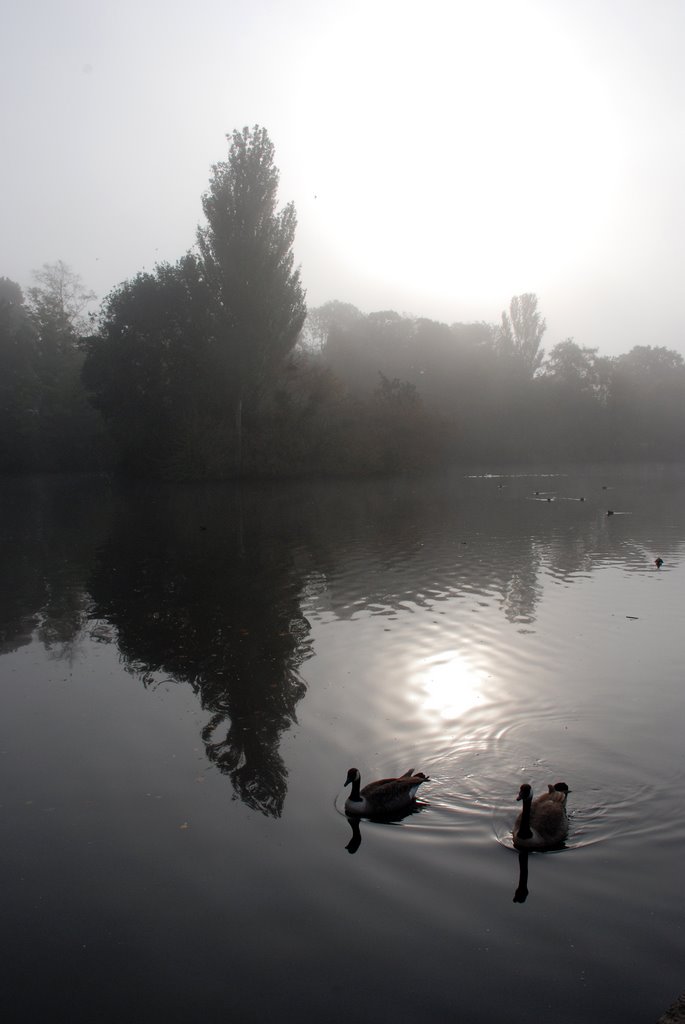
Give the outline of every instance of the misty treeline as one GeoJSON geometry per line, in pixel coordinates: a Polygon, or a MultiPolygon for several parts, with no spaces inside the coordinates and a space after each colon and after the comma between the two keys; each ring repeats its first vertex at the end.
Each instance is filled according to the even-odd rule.
{"type": "Polygon", "coordinates": [[[348,303],[334,301],[308,311],[293,254],[296,220],[293,204],[277,209],[278,173],[268,132],[257,126],[230,134],[227,160],[214,166],[202,204],[206,222],[198,229],[196,246],[175,264],[163,264],[122,284],[105,299],[98,315],[83,315],[93,297],[65,263],[45,264],[25,296],[15,282],[0,277],[0,472],[107,469],[174,479],[415,471],[457,461],[500,463],[548,460],[680,459],[685,441],[685,362],[677,352],[647,343],[610,359],[567,338],[544,350],[545,323],[534,294],[515,295],[499,323],[444,323],[387,310],[365,314],[348,303]]]}

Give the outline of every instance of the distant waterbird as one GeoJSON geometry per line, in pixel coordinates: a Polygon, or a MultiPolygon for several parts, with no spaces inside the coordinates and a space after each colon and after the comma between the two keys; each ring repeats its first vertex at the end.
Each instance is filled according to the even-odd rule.
{"type": "Polygon", "coordinates": [[[656,565],[657,569],[660,569],[661,567],[664,563],[662,558],[658,556],[655,560],[654,564],[656,565]]]}

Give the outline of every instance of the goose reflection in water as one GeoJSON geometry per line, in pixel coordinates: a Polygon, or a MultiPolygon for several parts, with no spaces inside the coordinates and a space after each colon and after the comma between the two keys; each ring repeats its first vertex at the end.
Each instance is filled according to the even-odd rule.
{"type": "Polygon", "coordinates": [[[527,886],[528,878],[528,866],[529,850],[520,850],[518,855],[519,865],[519,876],[518,885],[513,898],[513,902],[518,903],[524,903],[529,893],[527,886]]]}
{"type": "MultiPolygon", "coordinates": [[[[398,825],[407,818],[420,813],[429,806],[427,802],[419,801],[414,801],[413,805],[402,812],[389,815],[374,815],[364,816],[363,820],[376,825],[398,825]]],[[[350,825],[352,836],[344,848],[351,854],[356,853],[362,843],[361,816],[347,815],[347,819],[350,825]]]]}
{"type": "Polygon", "coordinates": [[[513,903],[524,903],[529,895],[528,882],[528,870],[529,858],[534,851],[526,849],[520,849],[518,852],[519,874],[517,885],[513,898],[513,903]]]}

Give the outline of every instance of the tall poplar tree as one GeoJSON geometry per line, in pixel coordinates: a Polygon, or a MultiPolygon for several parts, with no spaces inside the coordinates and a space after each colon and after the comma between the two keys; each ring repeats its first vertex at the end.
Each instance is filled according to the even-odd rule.
{"type": "Polygon", "coordinates": [[[216,336],[228,390],[234,406],[237,441],[237,464],[241,465],[244,410],[254,405],[264,385],[294,346],[306,315],[305,299],[298,268],[294,267],[293,245],[296,227],[296,213],[292,202],[277,210],[279,173],[274,164],[274,148],[265,129],[257,125],[226,135],[229,142],[228,159],[213,166],[208,190],[201,200],[208,224],[198,229],[198,242],[208,285],[214,297],[216,336]]]}
{"type": "Polygon", "coordinates": [[[497,339],[500,353],[506,357],[511,357],[527,379],[532,379],[544,360],[544,351],[541,346],[542,339],[546,329],[546,322],[537,309],[537,296],[531,292],[511,298],[509,313],[503,311],[497,339]]]}

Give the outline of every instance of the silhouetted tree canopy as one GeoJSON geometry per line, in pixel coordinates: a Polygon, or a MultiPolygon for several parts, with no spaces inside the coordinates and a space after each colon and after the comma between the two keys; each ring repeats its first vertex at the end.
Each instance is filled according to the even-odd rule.
{"type": "Polygon", "coordinates": [[[176,461],[182,464],[188,475],[205,475],[208,469],[220,476],[226,449],[218,437],[225,407],[221,356],[213,334],[213,321],[210,311],[211,296],[198,259],[189,253],[175,265],[161,264],[151,273],[144,273],[118,287],[107,299],[98,335],[90,340],[83,378],[93,395],[93,401],[110,427],[123,467],[137,474],[171,474],[176,461]],[[203,433],[211,432],[212,443],[202,446],[203,433]]]}
{"type": "Polygon", "coordinates": [[[665,458],[682,457],[685,434],[684,400],[685,396],[685,362],[680,354],[667,348],[644,345],[634,347],[629,353],[619,356],[613,361],[608,403],[612,426],[619,442],[618,447],[620,454],[625,457],[631,452],[635,458],[665,458]]]}
{"type": "Polygon", "coordinates": [[[98,319],[84,317],[93,296],[63,261],[41,267],[26,301],[18,284],[0,278],[0,472],[112,467],[137,475],[176,479],[416,472],[451,462],[522,462],[579,459],[680,459],[685,439],[685,362],[677,352],[647,343],[610,359],[568,337],[543,350],[546,323],[534,292],[513,296],[498,325],[483,322],[447,324],[386,309],[365,313],[350,303],[334,300],[306,312],[299,268],[294,267],[295,213],[293,203],[277,208],[279,176],[268,132],[258,125],[228,134],[228,159],[215,165],[202,202],[206,223],[197,230],[197,250],[122,283],[104,301],[98,319]]]}
{"type": "Polygon", "coordinates": [[[213,167],[209,188],[201,201],[208,224],[198,230],[198,242],[205,274],[211,294],[216,336],[224,346],[226,394],[236,410],[237,464],[241,465],[243,409],[245,403],[252,412],[264,388],[294,346],[305,319],[306,311],[299,270],[294,267],[293,245],[297,220],[294,205],[289,202],[281,211],[277,211],[278,171],[274,164],[274,148],[264,127],[257,126],[233,132],[229,139],[229,158],[213,167]]]}
{"type": "Polygon", "coordinates": [[[38,270],[34,272],[35,285],[28,289],[29,304],[34,321],[39,330],[52,335],[57,345],[66,348],[76,346],[80,337],[87,333],[89,325],[86,315],[87,306],[95,300],[95,293],[85,288],[80,277],[61,259],[52,264],[45,264],[38,270]]]}
{"type": "Polygon", "coordinates": [[[290,371],[285,362],[296,342],[305,316],[304,296],[292,252],[296,220],[293,204],[276,210],[278,172],[273,163],[274,150],[265,130],[257,126],[230,135],[228,161],[214,165],[209,189],[202,201],[208,224],[198,230],[199,255],[188,254],[174,266],[164,265],[123,284],[107,298],[99,333],[89,342],[84,378],[112,433],[122,466],[130,472],[178,477],[223,477],[243,469],[243,421],[253,427],[251,455],[259,451],[265,408],[290,371]]]}
{"type": "Polygon", "coordinates": [[[93,296],[83,288],[79,277],[61,260],[54,264],[46,264],[34,274],[38,284],[29,289],[26,304],[20,286],[4,278],[0,279],[0,470],[14,472],[98,467],[104,457],[104,438],[100,421],[88,402],[81,380],[83,356],[79,331],[85,328],[80,301],[89,302],[93,296]]]}
{"type": "Polygon", "coordinates": [[[537,297],[533,292],[512,297],[508,313],[503,310],[501,322],[497,337],[497,344],[501,355],[511,361],[512,367],[517,369],[531,378],[539,368],[544,357],[544,352],[541,347],[542,338],[546,330],[546,322],[537,309],[537,297]]]}
{"type": "Polygon", "coordinates": [[[37,346],[37,333],[30,319],[21,288],[15,282],[3,277],[0,281],[0,467],[4,472],[32,468],[34,463],[38,429],[37,424],[39,393],[39,384],[35,369],[37,346]]]}
{"type": "Polygon", "coordinates": [[[338,329],[345,329],[353,326],[365,317],[353,304],[332,300],[319,307],[309,310],[304,325],[302,343],[307,347],[319,351],[326,345],[332,332],[338,329]]]}

